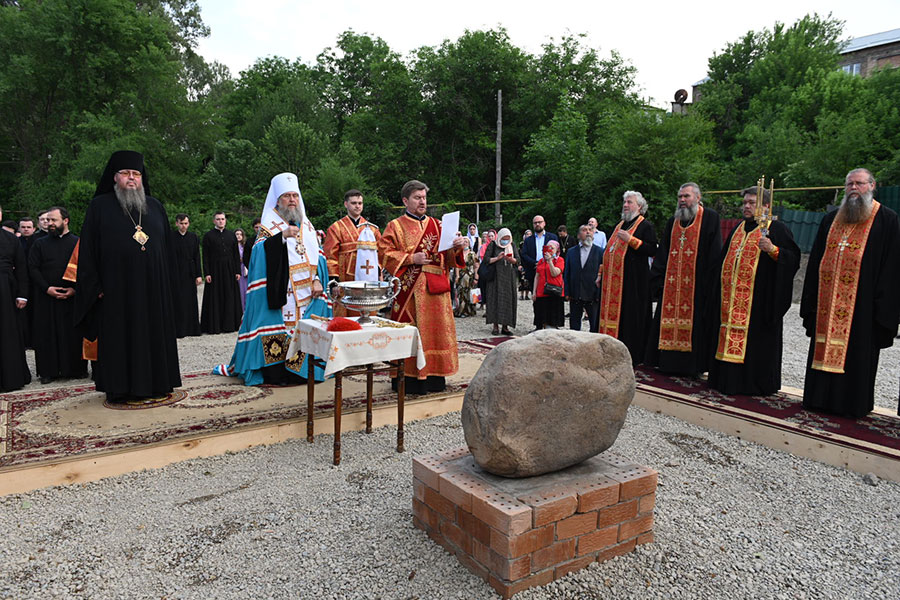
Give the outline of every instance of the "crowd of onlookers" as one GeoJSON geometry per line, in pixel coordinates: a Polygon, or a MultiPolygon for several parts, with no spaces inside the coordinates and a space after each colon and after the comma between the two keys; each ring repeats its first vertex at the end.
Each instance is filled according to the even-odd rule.
{"type": "MultiPolygon", "coordinates": [[[[466,241],[464,252],[466,267],[451,270],[454,315],[459,318],[477,316],[478,310],[482,308],[487,324],[492,326],[492,335],[511,335],[517,326],[517,301],[532,300],[534,308],[533,329],[562,328],[566,317],[570,317],[570,328],[580,329],[583,308],[577,298],[568,298],[565,292],[565,254],[582,243],[597,248],[589,254],[598,267],[607,242],[606,234],[599,228],[597,220],[593,218],[579,228],[575,235],[569,234],[567,225],[559,225],[555,234],[547,230],[544,218],[537,214],[532,221],[533,228],[524,230],[520,241],[516,243],[509,229],[491,229],[479,232],[476,223],[470,223],[465,233],[457,232],[457,237],[464,237],[466,241]],[[568,315],[566,309],[566,299],[570,303],[568,315]]],[[[591,279],[598,272],[594,267],[591,279]]]]}

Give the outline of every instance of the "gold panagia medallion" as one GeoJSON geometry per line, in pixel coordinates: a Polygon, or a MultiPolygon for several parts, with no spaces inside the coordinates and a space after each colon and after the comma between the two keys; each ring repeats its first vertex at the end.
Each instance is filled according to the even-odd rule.
{"type": "Polygon", "coordinates": [[[135,241],[143,246],[149,240],[149,236],[140,229],[137,230],[132,237],[135,241]]]}

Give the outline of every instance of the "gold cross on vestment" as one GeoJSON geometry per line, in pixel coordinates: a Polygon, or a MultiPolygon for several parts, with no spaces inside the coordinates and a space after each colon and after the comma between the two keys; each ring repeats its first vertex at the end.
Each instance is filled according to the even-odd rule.
{"type": "Polygon", "coordinates": [[[294,314],[292,311],[289,311],[284,314],[286,320],[293,320],[294,314]]]}
{"type": "Polygon", "coordinates": [[[685,241],[687,240],[685,233],[682,231],[679,238],[680,246],[683,249],[685,241]]]}
{"type": "Polygon", "coordinates": [[[845,236],[838,244],[839,251],[842,252],[848,247],[850,246],[850,243],[848,242],[846,237],[845,236]]]}
{"type": "Polygon", "coordinates": [[[364,266],[360,266],[360,269],[364,270],[366,273],[366,275],[368,275],[371,269],[375,268],[375,266],[370,264],[370,262],[367,258],[365,265],[364,266]]]}

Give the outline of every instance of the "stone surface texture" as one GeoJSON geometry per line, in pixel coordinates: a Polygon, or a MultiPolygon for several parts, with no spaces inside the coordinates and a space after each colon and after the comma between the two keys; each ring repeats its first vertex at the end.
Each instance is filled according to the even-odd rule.
{"type": "Polygon", "coordinates": [[[629,353],[625,345],[610,336],[565,330],[542,330],[497,346],[486,358],[467,389],[461,414],[465,438],[469,449],[479,466],[488,472],[507,477],[530,477],[566,468],[596,455],[612,446],[624,422],[635,391],[635,381],[629,353]]]}
{"type": "Polygon", "coordinates": [[[656,471],[606,452],[563,470],[536,477],[511,479],[486,473],[475,462],[465,447],[413,458],[413,523],[473,573],[485,580],[505,599],[525,589],[543,585],[595,563],[629,553],[638,546],[653,541],[653,516],[658,478],[656,471]]]}

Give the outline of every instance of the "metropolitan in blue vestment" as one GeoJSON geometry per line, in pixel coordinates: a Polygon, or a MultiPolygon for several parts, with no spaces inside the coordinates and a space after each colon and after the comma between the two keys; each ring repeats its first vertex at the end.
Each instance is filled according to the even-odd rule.
{"type": "MultiPolygon", "coordinates": [[[[302,383],[308,372],[307,358],[303,353],[285,360],[297,320],[315,315],[330,318],[332,314],[331,304],[322,294],[322,282],[328,279],[326,260],[319,247],[315,229],[306,217],[296,175],[283,172],[272,179],[263,212],[261,226],[251,254],[248,276],[246,307],[232,358],[228,365],[219,365],[213,370],[217,374],[240,377],[246,385],[273,384],[279,385],[302,383]]],[[[324,380],[323,368],[315,367],[316,381],[324,380]]]]}

